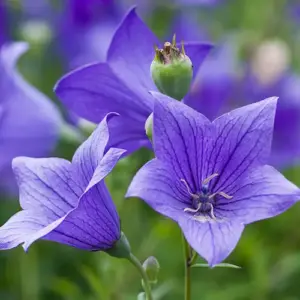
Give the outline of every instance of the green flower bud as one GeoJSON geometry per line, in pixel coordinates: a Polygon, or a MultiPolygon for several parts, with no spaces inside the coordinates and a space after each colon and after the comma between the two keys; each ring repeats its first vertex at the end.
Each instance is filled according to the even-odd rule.
{"type": "Polygon", "coordinates": [[[149,117],[147,119],[145,124],[145,128],[146,134],[148,137],[150,141],[152,141],[153,133],[153,113],[151,113],[149,117]]]}
{"type": "Polygon", "coordinates": [[[143,264],[143,267],[146,272],[148,279],[151,284],[155,284],[157,283],[158,275],[160,267],[158,260],[155,257],[151,256],[148,258],[147,258],[143,264]]]}
{"type": "Polygon", "coordinates": [[[178,100],[182,100],[189,91],[193,75],[193,68],[192,63],[190,59],[185,53],[183,43],[181,50],[176,47],[175,35],[174,35],[172,44],[169,42],[165,42],[163,49],[155,48],[155,56],[150,69],[152,78],[158,89],[162,93],[178,100]]]}

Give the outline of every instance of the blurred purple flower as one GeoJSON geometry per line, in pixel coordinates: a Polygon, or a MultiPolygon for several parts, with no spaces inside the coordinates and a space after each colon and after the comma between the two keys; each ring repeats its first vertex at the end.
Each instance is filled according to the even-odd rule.
{"type": "Polygon", "coordinates": [[[281,168],[286,168],[300,163],[300,141],[297,137],[300,131],[300,77],[292,72],[289,68],[290,62],[290,54],[286,44],[279,40],[270,40],[262,43],[257,49],[251,63],[248,67],[244,81],[244,93],[243,98],[248,102],[254,102],[260,99],[271,96],[278,96],[279,98],[275,121],[274,135],[272,149],[271,163],[281,168]]]}
{"type": "Polygon", "coordinates": [[[199,6],[204,6],[202,5],[208,6],[215,5],[221,2],[221,0],[177,0],[175,1],[181,5],[190,6],[188,5],[199,6]]]}
{"type": "Polygon", "coordinates": [[[278,106],[276,114],[272,150],[271,163],[281,168],[287,168],[300,163],[300,141],[297,137],[300,131],[300,107],[299,103],[300,95],[300,76],[287,72],[275,82],[267,86],[262,85],[256,78],[251,76],[246,78],[245,99],[251,102],[253,102],[259,99],[263,99],[266,95],[270,96],[275,95],[279,97],[278,106]]]}
{"type": "Polygon", "coordinates": [[[105,250],[111,248],[121,235],[119,218],[116,209],[103,180],[110,172],[125,150],[112,148],[104,155],[104,150],[109,138],[107,121],[106,117],[86,142],[81,145],[73,156],[72,162],[58,158],[38,158],[18,157],[13,160],[13,169],[17,179],[20,191],[20,204],[23,210],[14,215],[0,229],[0,249],[4,250],[13,248],[22,243],[25,250],[34,242],[39,239],[49,240],[86,250],[105,250]]]}
{"type": "Polygon", "coordinates": [[[292,20],[296,22],[297,23],[299,23],[300,21],[300,4],[298,3],[288,3],[287,8],[288,16],[287,16],[288,18],[292,17],[292,20]]]}
{"type": "Polygon", "coordinates": [[[203,114],[211,120],[217,117],[222,113],[228,111],[233,104],[232,101],[234,95],[237,91],[238,81],[237,69],[236,46],[234,42],[230,39],[229,39],[213,51],[206,59],[197,74],[194,83],[192,84],[190,93],[184,100],[185,103],[199,112],[203,114]]]}
{"type": "Polygon", "coordinates": [[[176,11],[173,20],[171,27],[169,31],[169,36],[175,33],[178,41],[193,41],[208,40],[208,34],[204,29],[205,27],[200,24],[198,20],[198,10],[189,11],[191,10],[183,10],[181,9],[176,11]]]}
{"type": "Polygon", "coordinates": [[[24,80],[16,69],[16,64],[18,59],[27,49],[27,43],[18,42],[14,43],[4,44],[0,50],[0,89],[1,93],[0,110],[0,150],[1,154],[0,165],[0,177],[1,175],[0,188],[13,193],[15,186],[15,181],[11,169],[11,162],[14,157],[22,155],[40,157],[48,155],[53,149],[59,137],[62,121],[59,112],[51,101],[24,80]]]}
{"type": "MultiPolygon", "coordinates": [[[[107,54],[107,61],[103,63],[93,64],[77,70],[63,77],[57,84],[55,88],[56,93],[66,107],[80,116],[90,121],[98,123],[103,116],[109,112],[118,112],[123,117],[113,122],[113,128],[110,128],[112,137],[111,146],[120,147],[128,150],[131,152],[143,146],[151,146],[144,129],[146,120],[151,113],[153,108],[154,99],[149,93],[150,90],[157,90],[150,76],[150,66],[154,56],[154,44],[159,45],[159,42],[151,31],[136,14],[135,9],[131,9],[125,17],[123,21],[118,28],[114,35],[107,54]]],[[[195,73],[210,50],[212,46],[206,43],[185,43],[185,48],[187,55],[192,59],[195,73]]]]}
{"type": "Polygon", "coordinates": [[[153,118],[154,130],[154,149],[156,158],[147,163],[136,175],[131,184],[127,193],[127,197],[140,197],[150,205],[153,209],[177,222],[181,228],[187,240],[194,249],[213,266],[219,263],[227,257],[235,247],[240,237],[245,225],[263,219],[275,216],[283,212],[296,202],[300,196],[300,192],[298,188],[282,176],[277,170],[266,164],[270,151],[276,105],[276,98],[270,98],[260,102],[237,109],[218,118],[211,122],[203,115],[183,104],[158,93],[153,93],[156,99],[153,118]]]}
{"type": "Polygon", "coordinates": [[[7,24],[7,18],[6,9],[4,3],[0,3],[0,48],[7,39],[7,29],[8,31],[7,24]]]}
{"type": "Polygon", "coordinates": [[[58,27],[58,38],[60,46],[68,63],[68,68],[73,69],[87,63],[98,61],[105,61],[106,53],[114,31],[118,23],[121,19],[122,14],[122,10],[120,6],[116,4],[114,0],[88,0],[84,1],[80,0],[67,0],[58,27]]]}

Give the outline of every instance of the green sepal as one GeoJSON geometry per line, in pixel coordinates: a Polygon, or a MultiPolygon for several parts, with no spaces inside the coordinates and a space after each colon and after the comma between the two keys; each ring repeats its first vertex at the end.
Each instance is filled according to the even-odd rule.
{"type": "Polygon", "coordinates": [[[121,232],[121,235],[119,240],[109,249],[105,251],[105,252],[114,257],[121,258],[126,258],[126,259],[130,258],[131,250],[131,248],[129,242],[127,238],[123,232],[121,232]]]}

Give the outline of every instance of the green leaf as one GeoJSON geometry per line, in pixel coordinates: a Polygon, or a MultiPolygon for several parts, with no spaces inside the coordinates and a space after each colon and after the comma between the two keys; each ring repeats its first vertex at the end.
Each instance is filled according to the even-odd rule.
{"type": "MultiPolygon", "coordinates": [[[[241,267],[233,264],[225,263],[221,263],[214,266],[215,267],[228,268],[241,269],[241,267]]],[[[191,266],[192,267],[206,267],[210,268],[211,267],[207,264],[203,263],[198,263],[191,266]]]]}

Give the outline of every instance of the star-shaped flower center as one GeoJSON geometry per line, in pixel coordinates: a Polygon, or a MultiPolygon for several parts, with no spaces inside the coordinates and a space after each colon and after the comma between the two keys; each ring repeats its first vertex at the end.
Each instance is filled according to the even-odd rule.
{"type": "Polygon", "coordinates": [[[216,192],[212,192],[209,186],[210,181],[216,177],[220,174],[214,173],[204,180],[201,185],[200,191],[196,192],[197,193],[192,193],[186,181],[182,178],[181,180],[185,185],[189,194],[190,194],[192,202],[192,208],[190,207],[184,209],[184,212],[188,212],[188,213],[193,215],[193,218],[201,222],[207,221],[211,220],[218,221],[214,213],[214,208],[216,204],[216,199],[215,201],[216,196],[220,196],[227,199],[232,199],[232,197],[224,192],[220,191],[216,192]]]}

